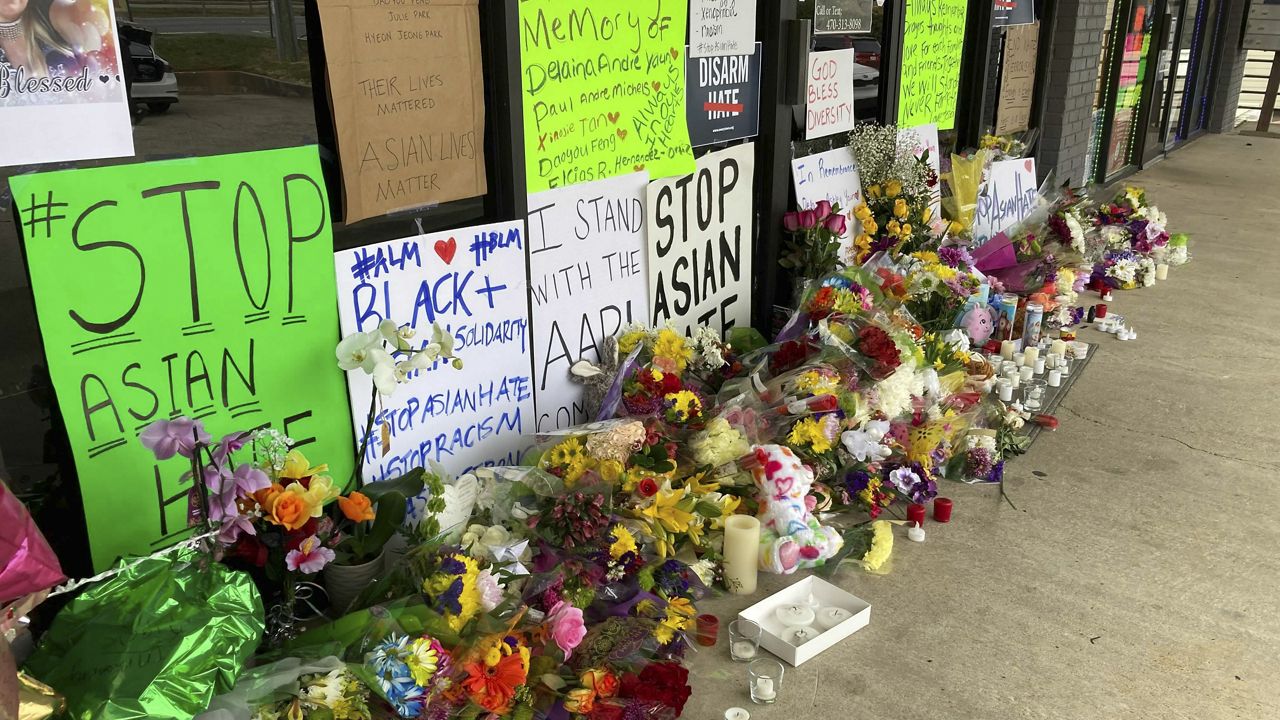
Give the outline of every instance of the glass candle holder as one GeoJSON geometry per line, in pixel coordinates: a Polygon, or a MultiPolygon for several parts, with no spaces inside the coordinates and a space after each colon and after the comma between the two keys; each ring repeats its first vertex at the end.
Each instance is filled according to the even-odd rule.
{"type": "Polygon", "coordinates": [[[739,618],[732,621],[728,624],[729,638],[729,647],[732,660],[736,662],[750,662],[756,659],[759,652],[759,643],[762,631],[760,626],[751,621],[739,618]]]}
{"type": "Polygon", "coordinates": [[[1026,382],[1023,389],[1023,399],[1024,407],[1029,411],[1039,410],[1043,407],[1046,389],[1046,381],[1038,379],[1034,379],[1026,382]]]}
{"type": "Polygon", "coordinates": [[[749,688],[752,702],[759,704],[771,704],[775,702],[780,691],[784,673],[784,666],[776,660],[765,658],[755,660],[748,666],[749,688]]]}

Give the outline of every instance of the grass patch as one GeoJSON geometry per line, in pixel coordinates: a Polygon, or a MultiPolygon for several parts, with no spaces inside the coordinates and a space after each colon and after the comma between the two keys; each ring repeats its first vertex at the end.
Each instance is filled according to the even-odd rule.
{"type": "Polygon", "coordinates": [[[238,70],[303,84],[310,84],[310,72],[305,41],[299,41],[300,61],[284,62],[278,59],[275,43],[273,38],[242,35],[199,34],[160,35],[157,40],[157,52],[179,72],[207,70],[238,70]]]}

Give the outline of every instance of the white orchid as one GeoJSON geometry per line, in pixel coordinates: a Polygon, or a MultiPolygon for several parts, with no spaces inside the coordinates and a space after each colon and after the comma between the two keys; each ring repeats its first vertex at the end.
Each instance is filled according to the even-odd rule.
{"type": "Polygon", "coordinates": [[[339,367],[345,371],[353,370],[359,368],[369,373],[376,363],[376,358],[373,354],[374,350],[381,351],[381,336],[377,333],[356,332],[341,340],[335,350],[339,367]]]}

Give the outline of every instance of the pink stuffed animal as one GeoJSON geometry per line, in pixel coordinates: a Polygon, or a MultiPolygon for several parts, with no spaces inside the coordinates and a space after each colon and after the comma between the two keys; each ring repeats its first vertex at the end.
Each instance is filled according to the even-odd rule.
{"type": "Polygon", "coordinates": [[[997,311],[989,305],[979,304],[968,309],[963,315],[959,326],[965,330],[974,346],[980,346],[986,343],[995,330],[996,316],[997,311]]]}
{"type": "Polygon", "coordinates": [[[811,512],[812,505],[808,500],[808,493],[814,478],[812,470],[801,462],[789,447],[778,445],[758,445],[753,450],[755,461],[752,474],[758,491],[759,507],[758,515],[761,522],[760,569],[777,574],[792,574],[798,569],[820,566],[843,546],[843,537],[833,528],[821,525],[811,512]]]}

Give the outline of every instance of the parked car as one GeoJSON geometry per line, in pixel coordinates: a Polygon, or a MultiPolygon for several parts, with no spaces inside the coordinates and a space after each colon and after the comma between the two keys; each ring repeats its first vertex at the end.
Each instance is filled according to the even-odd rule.
{"type": "Polygon", "coordinates": [[[879,69],[880,64],[881,44],[877,39],[856,37],[852,39],[852,45],[855,50],[856,63],[873,68],[879,69]]]}
{"type": "Polygon", "coordinates": [[[128,42],[129,57],[124,60],[132,65],[130,99],[133,106],[145,106],[150,113],[161,114],[167,111],[172,104],[178,102],[178,85],[172,66],[156,53],[154,47],[154,31],[131,22],[117,21],[118,32],[122,43],[128,42]]]}

